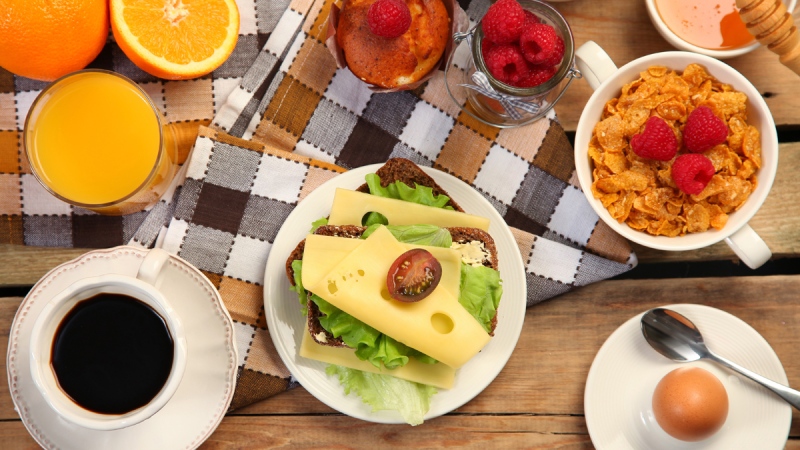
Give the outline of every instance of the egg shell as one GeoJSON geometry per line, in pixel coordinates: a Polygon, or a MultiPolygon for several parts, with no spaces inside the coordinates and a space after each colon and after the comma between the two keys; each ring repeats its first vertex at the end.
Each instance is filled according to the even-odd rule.
{"type": "Polygon", "coordinates": [[[709,438],[723,426],[727,417],[729,404],[727,392],[719,379],[707,370],[697,367],[684,367],[673,370],[664,376],[655,388],[652,401],[653,412],[657,422],[665,432],[676,439],[693,442],[709,438]]]}

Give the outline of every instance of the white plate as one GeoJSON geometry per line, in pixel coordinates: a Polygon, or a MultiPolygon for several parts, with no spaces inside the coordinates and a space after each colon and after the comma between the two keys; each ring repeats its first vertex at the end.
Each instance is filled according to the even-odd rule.
{"type": "MultiPolygon", "coordinates": [[[[584,403],[586,422],[593,443],[599,450],[646,449],[783,449],[787,440],[792,414],[791,407],[772,393],[735,373],[709,362],[678,363],[667,359],[651,348],[642,335],[640,325],[642,313],[627,321],[610,336],[598,352],[592,365],[586,383],[584,403]],[[656,385],[664,375],[676,368],[688,366],[702,367],[717,376],[726,388],[729,398],[729,412],[725,424],[715,435],[703,441],[692,443],[680,441],[669,436],[659,427],[653,416],[651,404],[652,394],[656,385]]],[[[709,347],[717,353],[779,383],[787,385],[788,381],[782,365],[777,356],[765,339],[746,323],[731,314],[708,306],[683,304],[666,306],[684,315],[697,325],[709,347]]]]}
{"type": "Polygon", "coordinates": [[[60,419],[47,404],[31,380],[29,360],[29,346],[33,324],[44,306],[52,296],[79,279],[112,273],[135,277],[147,250],[135,247],[123,246],[110,249],[92,251],[53,269],[38,282],[22,302],[11,327],[7,363],[9,390],[22,422],[36,441],[44,448],[113,449],[178,449],[195,448],[208,438],[223,418],[233,397],[237,371],[237,359],[233,323],[215,288],[202,273],[185,261],[174,255],[169,259],[155,285],[164,295],[177,313],[185,329],[188,349],[186,369],[178,389],[167,405],[149,419],[127,428],[110,431],[89,430],[60,419]]]}
{"type": "MultiPolygon", "coordinates": [[[[265,306],[269,332],[281,358],[292,374],[311,394],[330,407],[355,418],[378,423],[404,423],[399,413],[392,411],[374,412],[355,395],[345,395],[337,379],[327,376],[324,371],[326,364],[300,357],[297,353],[305,327],[305,318],[301,315],[297,294],[289,290],[290,284],[285,273],[285,262],[298,243],[307,235],[313,221],[328,216],[336,187],[354,189],[364,183],[366,174],[375,172],[381,165],[377,164],[355,169],[335,177],[317,188],[303,200],[289,216],[276,237],[267,262],[265,277],[265,306]]],[[[433,398],[430,410],[424,419],[433,418],[452,411],[478,395],[501,371],[513,351],[521,331],[526,307],[526,283],[524,269],[516,241],[502,218],[489,202],[470,186],[450,175],[440,171],[422,167],[466,212],[490,218],[490,231],[495,241],[498,252],[500,274],[503,281],[503,293],[498,312],[498,324],[495,335],[487,346],[457,372],[454,387],[449,390],[440,390],[433,398]]]]}

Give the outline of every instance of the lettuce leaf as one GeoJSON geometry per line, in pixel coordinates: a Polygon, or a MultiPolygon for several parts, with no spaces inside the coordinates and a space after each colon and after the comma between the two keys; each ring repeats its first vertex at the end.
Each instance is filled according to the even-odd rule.
{"type": "Polygon", "coordinates": [[[405,365],[410,357],[414,357],[424,363],[433,364],[438,361],[384,334],[334,306],[317,295],[312,293],[311,299],[318,307],[322,314],[319,319],[320,325],[336,338],[341,338],[344,343],[350,347],[355,349],[355,353],[359,359],[368,361],[377,368],[385,367],[390,370],[405,365]]]}
{"type": "Polygon", "coordinates": [[[325,372],[330,376],[337,376],[340,383],[343,387],[346,395],[352,392],[358,395],[364,402],[372,407],[372,411],[387,410],[398,410],[405,421],[411,425],[418,425],[423,423],[424,417],[430,408],[430,400],[437,391],[436,387],[408,381],[388,375],[365,372],[334,365],[328,365],[325,372]]]}
{"type": "Polygon", "coordinates": [[[366,182],[372,195],[402,200],[429,206],[453,210],[452,206],[444,206],[449,202],[450,198],[445,195],[434,195],[431,187],[416,184],[414,189],[401,181],[396,181],[387,185],[386,187],[381,186],[381,181],[379,175],[372,173],[365,176],[366,182]]]}
{"type": "MultiPolygon", "coordinates": [[[[398,199],[419,204],[453,210],[453,206],[444,206],[449,202],[450,198],[444,195],[434,195],[431,187],[415,184],[414,189],[401,181],[396,181],[383,187],[379,176],[373,172],[364,176],[369,189],[370,194],[393,199],[398,199]]],[[[388,225],[388,220],[382,214],[375,212],[369,212],[361,225],[368,226],[379,224],[388,225]]]]}
{"type": "Polygon", "coordinates": [[[295,292],[298,294],[300,305],[301,303],[301,309],[303,316],[307,316],[307,292],[303,286],[302,281],[301,272],[302,274],[302,260],[294,260],[291,264],[295,285],[290,287],[290,290],[295,292]]]}
{"type": "Polygon", "coordinates": [[[459,297],[459,302],[483,327],[487,332],[491,332],[491,322],[496,313],[502,294],[502,284],[499,272],[491,268],[483,266],[473,266],[461,263],[461,277],[459,297]]]}
{"type": "MultiPolygon", "coordinates": [[[[405,243],[449,248],[452,244],[452,238],[448,230],[434,225],[420,224],[422,225],[398,225],[396,226],[388,225],[387,228],[398,241],[405,243]]],[[[375,231],[380,225],[376,224],[368,227],[362,235],[360,239],[365,239],[375,231]]]]}
{"type": "Polygon", "coordinates": [[[315,232],[319,227],[324,226],[328,224],[328,220],[327,216],[322,218],[316,220],[316,221],[312,222],[312,226],[309,232],[311,234],[315,233],[315,232]]]}

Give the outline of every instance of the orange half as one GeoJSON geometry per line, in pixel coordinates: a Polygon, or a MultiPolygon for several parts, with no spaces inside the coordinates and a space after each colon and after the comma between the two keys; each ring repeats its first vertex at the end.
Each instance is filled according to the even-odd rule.
{"type": "Polygon", "coordinates": [[[141,69],[157,77],[167,79],[192,79],[211,72],[225,62],[232,52],[237,42],[239,29],[239,12],[235,0],[110,0],[110,7],[112,31],[117,43],[124,53],[141,69]]]}

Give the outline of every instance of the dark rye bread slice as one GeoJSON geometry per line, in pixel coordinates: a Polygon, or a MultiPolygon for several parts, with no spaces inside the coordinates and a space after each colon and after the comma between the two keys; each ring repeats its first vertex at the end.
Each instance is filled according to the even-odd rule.
{"type": "MultiPolygon", "coordinates": [[[[450,233],[454,243],[468,243],[476,240],[482,242],[489,255],[483,262],[484,266],[499,270],[499,262],[497,256],[497,250],[493,238],[486,232],[477,228],[457,227],[446,228],[450,233]]],[[[308,329],[313,339],[319,344],[336,347],[348,347],[340,338],[336,338],[322,327],[319,322],[320,312],[317,306],[313,301],[308,301],[307,306],[308,329]]],[[[328,225],[319,227],[314,234],[329,236],[335,236],[349,238],[359,238],[367,228],[362,226],[349,225],[335,226],[328,225]]],[[[303,259],[305,240],[301,240],[286,261],[286,273],[290,283],[295,286],[294,272],[291,266],[293,261],[303,259]]],[[[497,325],[497,315],[491,320],[491,330],[489,334],[493,336],[497,325]]],[[[312,294],[307,291],[308,296],[312,294]]]]}
{"type": "MultiPolygon", "coordinates": [[[[427,174],[418,166],[410,160],[402,158],[391,158],[384,165],[375,172],[380,177],[382,186],[385,187],[389,184],[396,181],[401,181],[413,188],[417,184],[432,188],[433,194],[437,196],[444,195],[450,198],[446,206],[450,206],[457,211],[465,212],[440,185],[436,183],[434,179],[427,174]]],[[[368,185],[365,183],[355,190],[366,193],[369,193],[368,185]]]]}

